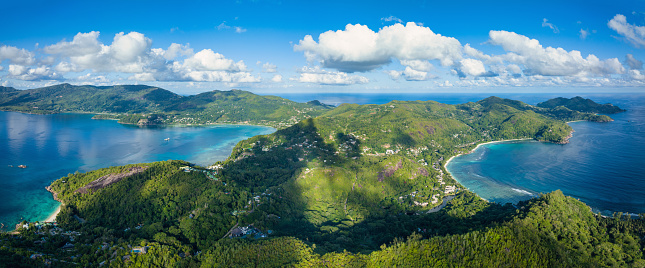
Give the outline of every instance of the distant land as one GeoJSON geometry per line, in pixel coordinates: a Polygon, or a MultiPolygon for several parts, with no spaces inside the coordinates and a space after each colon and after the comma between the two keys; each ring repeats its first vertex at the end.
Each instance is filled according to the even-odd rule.
{"type": "MultiPolygon", "coordinates": [[[[124,124],[155,125],[189,124],[193,125],[214,124],[252,124],[283,128],[294,124],[304,119],[321,115],[334,107],[315,100],[305,103],[299,103],[275,96],[264,96],[241,90],[221,91],[216,90],[189,96],[182,96],[161,88],[142,85],[90,86],[76,86],[68,84],[61,84],[53,86],[24,90],[19,90],[9,87],[0,87],[0,110],[40,114],[63,113],[96,113],[95,119],[115,119],[124,124]]],[[[597,116],[584,113],[615,113],[623,110],[609,104],[601,105],[589,100],[582,102],[577,98],[570,99],[558,98],[533,106],[514,101],[497,98],[489,99],[491,103],[503,102],[519,110],[529,110],[564,120],[587,120],[600,122],[611,120],[605,116],[597,116]],[[611,112],[598,112],[600,106],[605,111],[611,108],[611,112]]]]}
{"type": "Polygon", "coordinates": [[[613,114],[618,113],[626,111],[611,104],[599,104],[589,99],[585,99],[580,96],[569,99],[560,97],[556,98],[543,102],[537,104],[538,107],[547,108],[555,108],[561,106],[573,110],[581,112],[592,113],[609,114],[613,114]]]}
{"type": "Polygon", "coordinates": [[[294,124],[301,120],[319,115],[332,107],[319,102],[299,103],[275,96],[261,96],[242,90],[220,91],[216,90],[189,96],[182,96],[164,89],[143,85],[124,85],[99,87],[93,86],[74,86],[67,83],[53,86],[26,90],[19,90],[4,87],[0,88],[0,110],[40,114],[71,112],[76,113],[96,113],[96,119],[117,119],[120,123],[141,125],[202,124],[245,124],[262,125],[280,128],[294,124]]]}
{"type": "MultiPolygon", "coordinates": [[[[511,139],[528,139],[565,144],[573,130],[565,121],[584,120],[608,123],[612,118],[587,111],[598,104],[569,105],[566,100],[553,107],[540,107],[513,100],[491,97],[475,102],[451,105],[430,101],[393,101],[380,105],[344,104],[334,108],[317,103],[297,104],[275,97],[258,96],[244,91],[210,92],[166,102],[143,96],[162,89],[138,86],[100,87],[84,87],[83,91],[123,92],[120,101],[139,103],[114,115],[123,120],[134,114],[150,121],[147,111],[172,120],[151,120],[163,124],[182,123],[170,115],[181,109],[202,111],[200,118],[207,118],[215,112],[236,122],[286,124],[298,119],[286,116],[295,109],[304,118],[271,134],[252,137],[237,144],[228,159],[203,167],[183,161],[168,161],[120,166],[73,174],[54,181],[48,189],[64,204],[56,219],[58,226],[23,223],[12,240],[4,233],[0,239],[0,262],[18,265],[42,265],[48,261],[63,265],[62,260],[86,266],[106,265],[111,266],[251,267],[314,266],[380,267],[473,266],[484,267],[643,266],[644,214],[638,220],[618,213],[613,219],[595,214],[583,203],[556,191],[516,205],[503,205],[487,202],[457,183],[444,168],[449,157],[469,152],[480,143],[511,139]],[[234,114],[241,110],[280,114],[274,122],[255,112],[234,114]],[[275,106],[254,107],[265,101],[275,106]],[[34,251],[41,255],[30,259],[34,251]]],[[[59,103],[30,97],[30,91],[10,92],[0,102],[2,109],[34,113],[35,107],[44,112],[76,111],[67,107],[84,107],[84,112],[115,109],[113,104],[91,100],[92,105],[78,106],[74,101],[59,103]]],[[[79,89],[68,85],[59,85],[71,91],[79,89]]],[[[74,96],[59,94],[61,100],[74,96]]]]}

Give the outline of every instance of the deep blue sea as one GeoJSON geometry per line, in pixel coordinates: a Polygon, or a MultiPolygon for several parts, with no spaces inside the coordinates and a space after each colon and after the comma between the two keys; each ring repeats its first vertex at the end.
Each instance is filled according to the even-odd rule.
{"type": "Polygon", "coordinates": [[[53,181],[70,173],[89,171],[104,167],[172,159],[179,159],[205,166],[228,157],[234,145],[241,140],[257,135],[272,133],[275,129],[266,127],[229,125],[206,127],[168,127],[146,128],[121,124],[111,120],[91,120],[92,115],[80,114],[33,115],[11,112],[0,112],[0,222],[6,226],[3,230],[12,230],[15,224],[23,220],[33,221],[46,219],[59,205],[44,188],[53,181]],[[25,164],[27,168],[17,168],[25,164]]]}
{"type": "Polygon", "coordinates": [[[448,170],[458,182],[487,200],[500,203],[513,203],[559,189],[566,194],[580,199],[598,212],[609,215],[613,212],[645,213],[645,94],[560,94],[556,93],[534,94],[466,94],[349,94],[282,94],[283,97],[302,102],[317,99],[324,103],[338,105],[342,103],[379,104],[387,103],[393,99],[402,100],[432,100],[444,103],[455,104],[476,101],[492,95],[523,101],[533,105],[551,98],[581,96],[602,103],[611,103],[628,110],[624,113],[609,115],[616,121],[608,123],[578,122],[569,123],[575,131],[568,145],[560,145],[530,141],[488,144],[479,147],[474,153],[454,158],[448,165],[448,170]]]}
{"type": "Polygon", "coordinates": [[[599,101],[609,101],[629,111],[610,116],[616,121],[607,123],[579,122],[569,123],[575,131],[568,145],[560,145],[529,141],[485,144],[470,154],[457,157],[447,166],[450,173],[463,185],[487,200],[500,203],[513,203],[531,198],[539,193],[544,193],[559,189],[568,195],[578,198],[590,206],[596,211],[608,215],[614,212],[645,213],[645,95],[630,95],[599,99],[599,101]]]}

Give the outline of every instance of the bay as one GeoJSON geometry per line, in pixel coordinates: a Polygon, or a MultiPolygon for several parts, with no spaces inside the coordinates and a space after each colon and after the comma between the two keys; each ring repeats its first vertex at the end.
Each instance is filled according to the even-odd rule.
{"type": "MultiPolygon", "coordinates": [[[[303,94],[276,94],[301,103],[316,99],[324,103],[338,105],[343,103],[382,104],[395,100],[432,100],[449,104],[456,104],[480,100],[492,95],[519,100],[533,105],[551,98],[581,96],[602,103],[611,102],[630,111],[612,116],[616,121],[605,124],[586,122],[575,122],[570,125],[576,130],[570,144],[560,145],[535,142],[521,142],[483,145],[473,154],[457,157],[449,164],[449,170],[457,180],[487,200],[503,203],[527,199],[540,193],[560,189],[566,194],[579,198],[597,210],[606,213],[613,211],[645,212],[644,176],[645,125],[645,94],[513,93],[450,93],[379,94],[341,93],[307,93],[303,94]],[[469,171],[459,174],[460,161],[482,154],[476,168],[471,165],[469,171]],[[488,186],[480,189],[466,181],[488,186]]],[[[108,166],[173,159],[182,159],[202,165],[206,165],[225,159],[238,141],[255,135],[271,133],[275,129],[253,126],[181,127],[143,128],[119,124],[113,121],[91,120],[91,115],[78,114],[32,115],[0,111],[0,222],[9,225],[23,220],[43,220],[57,208],[58,204],[44,188],[52,181],[73,172],[84,172],[108,166]],[[16,168],[21,164],[28,165],[26,169],[16,168]]],[[[13,228],[5,226],[5,230],[13,228]]]]}
{"type": "Polygon", "coordinates": [[[11,230],[15,224],[23,220],[33,221],[46,219],[59,205],[44,188],[54,180],[75,172],[85,172],[105,167],[174,159],[185,160],[199,165],[206,166],[228,157],[237,142],[256,135],[273,133],[276,129],[259,126],[225,125],[200,127],[190,126],[162,127],[141,127],[121,124],[111,120],[91,120],[92,115],[79,114],[32,115],[12,112],[0,112],[0,223],[5,225],[3,230],[11,230]],[[24,164],[28,168],[18,168],[24,164]]]}
{"type": "Polygon", "coordinates": [[[610,215],[614,212],[645,213],[645,98],[642,94],[604,98],[628,110],[627,112],[610,115],[615,121],[607,123],[581,122],[572,122],[568,124],[575,130],[569,144],[561,145],[531,141],[519,141],[486,144],[478,147],[473,153],[456,157],[447,165],[447,169],[458,182],[487,200],[500,203],[514,203],[534,197],[541,193],[545,193],[560,189],[564,194],[577,198],[604,215],[610,215]]]}
{"type": "Polygon", "coordinates": [[[609,116],[616,120],[610,123],[576,122],[569,123],[575,131],[569,144],[561,145],[529,141],[485,144],[472,153],[454,158],[448,165],[447,169],[457,181],[486,200],[501,203],[514,203],[559,189],[565,194],[579,199],[592,207],[594,211],[609,215],[613,212],[645,213],[645,94],[641,93],[439,93],[430,93],[395,94],[325,93],[283,94],[279,96],[302,102],[317,99],[324,103],[335,105],[346,103],[369,104],[383,104],[395,100],[431,100],[449,104],[457,104],[476,101],[492,96],[519,100],[532,105],[557,97],[572,97],[579,96],[591,99],[599,103],[611,103],[629,111],[609,116]]]}

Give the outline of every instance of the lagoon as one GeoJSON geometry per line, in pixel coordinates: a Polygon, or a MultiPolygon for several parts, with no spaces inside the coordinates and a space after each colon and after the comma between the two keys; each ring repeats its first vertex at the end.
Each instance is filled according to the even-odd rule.
{"type": "Polygon", "coordinates": [[[15,224],[23,220],[34,221],[46,219],[59,205],[44,188],[54,180],[75,172],[85,172],[105,167],[173,159],[179,159],[205,166],[227,158],[235,144],[244,139],[257,135],[273,133],[275,129],[269,127],[238,125],[222,125],[201,127],[191,126],[157,127],[141,127],[121,124],[111,120],[92,120],[90,114],[71,114],[35,115],[12,112],[0,112],[0,223],[5,225],[2,230],[11,230],[15,224]],[[28,168],[18,168],[23,164],[28,168]]]}

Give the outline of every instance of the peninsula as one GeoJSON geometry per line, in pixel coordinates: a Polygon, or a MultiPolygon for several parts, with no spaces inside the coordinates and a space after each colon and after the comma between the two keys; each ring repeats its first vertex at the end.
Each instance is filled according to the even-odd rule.
{"type": "Polygon", "coordinates": [[[117,119],[119,123],[141,125],[161,125],[186,124],[195,125],[218,124],[243,124],[262,125],[277,128],[284,128],[307,118],[318,116],[333,107],[316,101],[305,103],[299,103],[275,96],[263,96],[240,90],[222,91],[217,90],[189,96],[182,96],[161,88],[142,85],[92,86],[77,86],[66,83],[47,87],[24,90],[3,87],[0,91],[0,110],[40,114],[63,113],[89,113],[96,114],[95,119],[117,119]]]}

